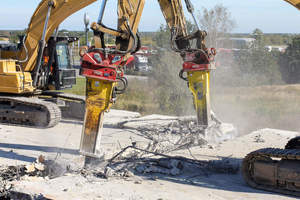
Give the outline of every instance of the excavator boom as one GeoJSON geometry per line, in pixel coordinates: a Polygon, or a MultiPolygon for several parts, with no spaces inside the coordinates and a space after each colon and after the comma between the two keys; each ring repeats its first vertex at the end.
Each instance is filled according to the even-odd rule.
{"type": "Polygon", "coordinates": [[[45,40],[47,41],[51,36],[56,28],[68,17],[74,13],[87,6],[97,1],[98,0],[67,0],[69,1],[61,0],[42,0],[36,9],[32,17],[27,29],[26,34],[25,46],[27,50],[23,47],[20,53],[20,57],[17,59],[22,60],[28,57],[27,61],[22,64],[23,70],[27,72],[31,72],[34,70],[37,57],[39,49],[39,42],[42,38],[44,26],[48,11],[50,5],[52,7],[49,19],[48,24],[45,31],[45,40]]]}
{"type": "Polygon", "coordinates": [[[284,0],[289,3],[300,10],[300,0],[284,0]]]}

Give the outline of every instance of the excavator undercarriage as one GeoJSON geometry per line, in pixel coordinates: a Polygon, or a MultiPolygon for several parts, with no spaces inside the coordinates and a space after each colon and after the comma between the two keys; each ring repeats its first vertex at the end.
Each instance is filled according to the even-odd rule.
{"type": "Polygon", "coordinates": [[[40,94],[19,96],[17,95],[0,95],[0,123],[4,124],[40,128],[50,128],[56,126],[60,122],[62,118],[66,119],[83,120],[85,111],[85,97],[69,94],[58,92],[46,91],[40,94]]]}
{"type": "Polygon", "coordinates": [[[53,103],[42,100],[36,97],[1,96],[0,97],[0,123],[8,124],[12,124],[24,126],[38,127],[49,128],[55,126],[61,119],[61,112],[57,105],[53,103]]]}
{"type": "MultiPolygon", "coordinates": [[[[249,154],[244,158],[242,166],[242,170],[243,176],[247,184],[257,189],[268,190],[266,191],[282,193],[289,195],[300,196],[300,149],[285,149],[269,148],[265,148],[253,152],[249,154]]],[[[299,145],[300,143],[296,144],[299,145]]]]}
{"type": "MultiPolygon", "coordinates": [[[[32,127],[47,128],[52,127],[58,124],[61,118],[84,119],[85,98],[78,96],[59,92],[59,90],[66,88],[71,88],[76,82],[76,71],[71,65],[70,60],[69,44],[79,39],[75,37],[61,36],[51,37],[50,38],[45,49],[42,60],[42,66],[40,69],[40,75],[38,80],[39,89],[33,86],[32,74],[29,72],[25,72],[18,62],[12,59],[4,59],[0,60],[0,123],[32,127]]],[[[1,58],[9,58],[8,55],[16,55],[19,49],[5,48],[0,48],[0,54],[1,58]]],[[[11,57],[15,59],[16,57],[11,57]]]]}

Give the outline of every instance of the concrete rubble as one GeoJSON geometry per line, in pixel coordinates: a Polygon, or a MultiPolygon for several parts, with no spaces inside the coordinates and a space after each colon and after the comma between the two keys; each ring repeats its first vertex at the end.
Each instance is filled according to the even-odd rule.
{"type": "Polygon", "coordinates": [[[210,143],[218,143],[227,140],[233,139],[239,135],[236,129],[232,124],[224,123],[219,121],[213,120],[210,126],[205,130],[201,127],[197,126],[196,117],[192,116],[176,117],[172,116],[158,115],[150,115],[142,117],[133,118],[119,122],[113,126],[116,127],[141,131],[145,134],[144,130],[153,131],[150,135],[157,135],[158,132],[161,132],[165,137],[169,132],[173,135],[184,135],[188,134],[197,135],[207,142],[210,143]]]}
{"type": "Polygon", "coordinates": [[[265,199],[282,200],[295,198],[283,196],[276,196],[249,188],[243,181],[239,172],[241,160],[246,154],[254,150],[265,147],[283,147],[290,138],[299,135],[299,133],[272,129],[264,129],[236,138],[237,133],[233,126],[229,124],[218,123],[216,134],[229,133],[221,142],[213,143],[208,140],[208,136],[212,136],[196,125],[194,117],[178,117],[155,115],[141,117],[139,113],[113,110],[106,115],[102,140],[102,148],[105,153],[101,165],[88,169],[83,167],[84,158],[78,155],[78,150],[82,124],[72,121],[66,121],[51,129],[42,130],[20,127],[0,126],[0,166],[0,193],[18,199],[129,199],[185,199],[198,200],[200,195],[204,199],[236,199],[237,191],[241,199],[265,199]]]}

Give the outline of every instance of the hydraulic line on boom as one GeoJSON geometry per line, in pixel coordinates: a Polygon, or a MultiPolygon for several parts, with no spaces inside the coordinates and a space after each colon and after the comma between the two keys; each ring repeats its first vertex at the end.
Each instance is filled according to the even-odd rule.
{"type": "MultiPolygon", "coordinates": [[[[103,0],[100,11],[98,22],[91,25],[94,34],[95,46],[81,53],[82,57],[81,74],[87,77],[86,100],[86,110],[85,119],[81,141],[80,150],[81,154],[86,156],[87,161],[100,156],[100,142],[104,113],[109,110],[112,105],[115,101],[117,95],[124,92],[127,86],[127,80],[124,76],[123,67],[131,54],[139,50],[140,46],[140,41],[137,32],[139,23],[144,6],[145,0],[118,0],[118,29],[116,30],[106,27],[102,22],[107,2],[107,0],[103,0]],[[106,48],[104,41],[104,34],[109,34],[116,37],[116,48],[106,48]]],[[[184,15],[181,0],[158,0],[164,16],[171,31],[171,43],[172,49],[180,54],[184,61],[183,68],[180,72],[179,76],[186,81],[194,97],[194,101],[199,125],[205,128],[210,124],[211,117],[209,100],[209,74],[214,62],[215,50],[206,48],[204,41],[207,34],[205,31],[201,31],[194,15],[194,8],[190,0],[185,0],[186,8],[191,14],[198,30],[194,33],[190,35],[187,33],[185,16],[184,15]],[[196,39],[196,48],[192,48],[190,41],[196,39]]]]}

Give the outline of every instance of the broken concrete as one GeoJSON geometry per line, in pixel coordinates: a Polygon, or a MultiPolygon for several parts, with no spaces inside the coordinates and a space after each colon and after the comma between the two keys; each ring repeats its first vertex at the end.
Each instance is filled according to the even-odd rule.
{"type": "MultiPolygon", "coordinates": [[[[123,199],[127,200],[138,199],[144,200],[171,199],[187,199],[191,200],[208,199],[241,199],[245,200],[258,199],[289,200],[297,198],[270,193],[249,188],[244,182],[240,174],[234,173],[242,158],[251,151],[266,147],[272,147],[283,148],[290,138],[300,134],[293,132],[288,132],[279,130],[263,129],[250,134],[217,144],[213,144],[184,148],[171,152],[169,155],[204,161],[200,168],[193,165],[187,165],[182,169],[178,167],[181,171],[179,175],[152,173],[140,174],[136,171],[132,171],[125,168],[123,175],[106,179],[101,170],[96,169],[93,173],[81,171],[67,173],[54,179],[29,177],[11,182],[15,191],[32,195],[41,194],[52,199],[74,199],[78,200],[93,199],[103,199],[108,200],[123,199]],[[259,136],[266,142],[255,142],[255,138],[259,136]]],[[[46,160],[54,160],[62,166],[70,165],[71,170],[81,169],[84,159],[78,153],[82,123],[74,121],[65,121],[54,128],[48,129],[35,129],[0,125],[0,165],[9,165],[14,166],[33,163],[42,153],[46,160]]],[[[106,159],[110,158],[123,148],[135,142],[137,146],[145,147],[152,141],[135,129],[125,129],[104,127],[102,139],[102,146],[106,159]]],[[[171,170],[167,162],[154,165],[164,169],[171,170]]],[[[154,160],[160,158],[149,157],[154,160]]]]}
{"type": "MultiPolygon", "coordinates": [[[[201,137],[201,140],[204,140],[209,143],[219,143],[226,140],[230,140],[235,138],[239,135],[236,129],[232,124],[223,123],[219,121],[212,121],[211,125],[204,131],[204,128],[197,125],[197,121],[196,117],[190,116],[179,117],[159,115],[150,115],[134,119],[128,120],[123,121],[118,124],[118,127],[123,128],[137,130],[143,134],[157,136],[159,132],[165,139],[171,134],[173,137],[180,136],[186,136],[186,134],[192,134],[195,136],[201,137]],[[146,129],[149,132],[145,132],[146,129]],[[153,133],[150,131],[153,130],[153,133]]],[[[172,139],[173,143],[176,143],[176,139],[172,139]]],[[[195,144],[198,145],[203,144],[203,142],[195,144]]]]}
{"type": "Polygon", "coordinates": [[[135,119],[127,120],[122,121],[118,123],[118,127],[120,128],[133,129],[137,129],[141,127],[154,126],[156,125],[161,126],[167,125],[173,122],[176,122],[179,118],[179,117],[160,115],[153,114],[155,115],[151,115],[140,117],[135,119]]]}

